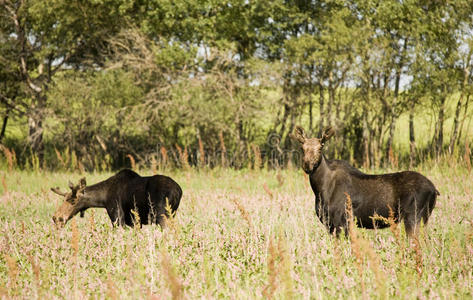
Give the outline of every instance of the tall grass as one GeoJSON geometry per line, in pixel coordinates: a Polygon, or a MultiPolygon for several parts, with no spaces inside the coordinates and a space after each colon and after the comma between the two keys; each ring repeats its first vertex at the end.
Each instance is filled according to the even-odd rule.
{"type": "MultiPolygon", "coordinates": [[[[473,190],[470,185],[473,180],[473,174],[460,165],[437,165],[433,163],[418,169],[433,181],[441,194],[428,225],[422,230],[417,242],[406,240],[403,227],[392,224],[390,230],[366,230],[353,227],[349,238],[331,236],[315,215],[313,194],[302,171],[239,170],[213,169],[166,172],[182,186],[184,193],[180,207],[163,231],[159,226],[145,226],[138,230],[127,228],[113,228],[104,209],[88,209],[85,218],[77,217],[62,230],[55,230],[50,217],[63,199],[49,191],[49,187],[58,186],[65,191],[68,179],[75,182],[82,176],[78,173],[55,173],[0,169],[0,176],[5,176],[6,189],[0,190],[0,297],[35,298],[106,298],[193,299],[197,298],[270,299],[394,298],[405,299],[428,298],[470,298],[473,290],[473,190]]],[[[109,177],[110,173],[85,174],[89,185],[109,177]]],[[[141,169],[140,174],[149,175],[153,170],[141,169]]]]}

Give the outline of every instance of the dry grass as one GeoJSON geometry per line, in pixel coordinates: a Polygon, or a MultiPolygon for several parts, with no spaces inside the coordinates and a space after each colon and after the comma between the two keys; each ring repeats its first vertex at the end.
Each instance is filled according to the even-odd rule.
{"type": "Polygon", "coordinates": [[[161,146],[160,149],[161,156],[162,162],[161,160],[162,166],[162,168],[166,168],[168,163],[168,156],[166,148],[163,146],[161,146]]]}
{"type": "Polygon", "coordinates": [[[466,167],[468,171],[468,173],[471,173],[472,165],[470,157],[471,157],[471,150],[469,146],[469,142],[467,138],[465,141],[465,151],[464,156],[463,158],[466,164],[466,167]]]}
{"type": "Polygon", "coordinates": [[[134,158],[133,155],[129,154],[126,155],[126,156],[130,161],[130,163],[131,169],[136,170],[136,163],[134,158]]]}
{"type": "Polygon", "coordinates": [[[268,187],[267,183],[264,183],[263,186],[264,191],[268,194],[268,195],[272,200],[274,197],[274,195],[270,188],[268,187]]]}
{"type": "Polygon", "coordinates": [[[14,258],[7,254],[4,254],[4,258],[6,262],[7,268],[8,274],[7,272],[8,278],[8,287],[11,292],[11,294],[16,294],[17,290],[17,282],[19,273],[19,269],[18,268],[17,263],[14,258]]]}
{"type": "Polygon", "coordinates": [[[172,299],[174,300],[178,300],[183,298],[183,289],[182,280],[178,278],[176,271],[171,262],[171,259],[165,250],[162,250],[161,255],[161,263],[163,272],[165,276],[166,281],[168,284],[171,291],[172,299]]]}
{"type": "Polygon", "coordinates": [[[261,168],[263,163],[262,162],[261,152],[259,146],[254,144],[253,143],[252,148],[254,156],[254,163],[253,165],[255,170],[259,170],[261,168]]]}
{"type": "Polygon", "coordinates": [[[226,166],[226,148],[223,135],[223,131],[220,131],[219,134],[220,145],[221,151],[221,166],[224,167],[226,166]]]}
{"type": "MultiPolygon", "coordinates": [[[[422,171],[435,183],[441,194],[428,225],[420,236],[416,246],[406,239],[402,226],[391,224],[391,229],[372,231],[351,227],[350,239],[331,237],[314,213],[314,197],[301,171],[236,171],[226,170],[166,173],[182,185],[184,195],[177,214],[167,222],[168,226],[163,230],[158,226],[144,226],[140,230],[113,228],[104,209],[88,209],[85,219],[77,217],[62,230],[54,230],[50,217],[61,199],[47,190],[52,186],[66,187],[68,179],[74,182],[80,178],[80,174],[31,173],[12,171],[5,178],[10,195],[8,200],[0,199],[0,297],[15,298],[87,298],[212,299],[221,298],[244,299],[303,299],[394,298],[399,299],[470,298],[473,290],[473,219],[472,174],[465,169],[432,167],[422,171]],[[284,185],[276,177],[277,172],[284,178],[284,185]],[[269,197],[263,186],[272,192],[273,198],[269,197]]],[[[87,180],[90,184],[106,178],[111,174],[87,174],[87,180]]],[[[141,170],[140,174],[149,175],[151,171],[141,170]]]]}
{"type": "Polygon", "coordinates": [[[244,207],[238,200],[237,198],[232,198],[232,202],[234,203],[236,207],[239,211],[242,217],[247,223],[250,228],[252,227],[252,223],[251,220],[250,215],[246,209],[244,207]]]}
{"type": "Polygon", "coordinates": [[[200,167],[204,167],[206,165],[205,156],[205,152],[203,143],[201,138],[199,135],[198,139],[199,149],[199,159],[200,167]]]}
{"type": "Polygon", "coordinates": [[[267,267],[268,271],[268,283],[264,288],[262,292],[265,298],[269,299],[273,298],[275,292],[277,288],[277,282],[278,270],[277,265],[278,253],[277,249],[274,244],[274,238],[271,238],[268,249],[267,267]]]}
{"type": "Polygon", "coordinates": [[[187,169],[191,168],[190,167],[188,160],[188,154],[187,147],[184,148],[184,151],[177,143],[176,146],[175,144],[177,150],[178,150],[180,165],[181,163],[182,168],[187,169]]]}

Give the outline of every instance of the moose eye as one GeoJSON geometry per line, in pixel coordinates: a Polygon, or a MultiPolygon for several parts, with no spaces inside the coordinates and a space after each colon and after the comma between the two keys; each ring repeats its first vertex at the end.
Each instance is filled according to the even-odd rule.
{"type": "Polygon", "coordinates": [[[68,198],[66,201],[74,205],[77,201],[77,198],[68,198]]]}

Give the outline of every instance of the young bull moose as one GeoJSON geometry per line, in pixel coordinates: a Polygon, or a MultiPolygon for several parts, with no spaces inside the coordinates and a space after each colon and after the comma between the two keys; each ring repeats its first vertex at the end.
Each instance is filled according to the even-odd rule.
{"type": "Polygon", "coordinates": [[[108,179],[91,186],[86,186],[85,178],[81,179],[78,185],[69,184],[71,191],[70,193],[63,193],[57,188],[51,188],[53,192],[65,197],[65,200],[55,213],[53,219],[55,224],[62,227],[74,216],[79,212],[82,217],[85,210],[92,207],[97,207],[106,208],[108,214],[113,224],[133,226],[136,223],[144,224],[153,223],[164,226],[164,215],[169,216],[166,207],[168,201],[172,214],[176,211],[179,205],[182,194],[181,188],[174,180],[169,177],[161,175],[157,175],[148,177],[142,177],[133,171],[126,168],[108,179]],[[139,222],[135,216],[136,213],[139,217],[139,222]]]}
{"type": "Polygon", "coordinates": [[[333,135],[334,131],[329,127],[324,130],[320,139],[306,137],[303,128],[297,126],[292,137],[302,145],[303,153],[303,169],[310,177],[310,183],[315,195],[316,214],[324,225],[329,229],[330,233],[336,232],[337,237],[343,228],[347,234],[346,206],[347,193],[351,198],[353,214],[356,219],[358,226],[366,228],[380,228],[389,227],[387,223],[375,217],[389,218],[391,210],[397,223],[403,219],[407,235],[410,236],[416,233],[421,220],[426,224],[436,202],[436,198],[439,194],[431,181],[424,176],[416,172],[410,171],[379,175],[368,175],[351,166],[347,162],[339,160],[330,160],[325,157],[322,152],[324,145],[333,135]]]}

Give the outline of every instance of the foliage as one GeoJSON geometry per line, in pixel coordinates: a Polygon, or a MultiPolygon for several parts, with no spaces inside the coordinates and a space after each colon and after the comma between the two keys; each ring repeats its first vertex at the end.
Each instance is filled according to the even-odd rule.
{"type": "MultiPolygon", "coordinates": [[[[271,165],[287,164],[294,148],[288,136],[298,122],[314,135],[327,125],[333,126],[338,133],[331,152],[337,157],[351,160],[363,166],[387,166],[392,160],[392,154],[405,147],[402,160],[412,165],[418,162],[420,153],[440,157],[444,152],[461,153],[471,131],[472,59],[471,40],[473,3],[467,0],[447,1],[349,0],[302,1],[154,1],[88,1],[72,4],[67,1],[2,0],[0,28],[0,105],[5,124],[22,124],[26,140],[16,140],[4,130],[5,142],[26,156],[28,152],[44,165],[58,166],[54,148],[71,150],[88,170],[98,168],[91,158],[108,154],[114,168],[124,167],[128,153],[144,164],[154,160],[164,160],[163,150],[186,152],[190,165],[196,164],[198,148],[208,151],[206,161],[213,167],[222,148],[236,158],[230,165],[238,168],[251,165],[250,149],[263,148],[262,160],[271,165]],[[425,111],[437,117],[425,133],[417,115],[425,111]],[[269,139],[278,154],[271,158],[267,155],[269,139]],[[402,139],[397,133],[400,129],[409,133],[402,139]],[[80,116],[79,110],[87,109],[92,113],[80,116]],[[59,135],[66,137],[61,144],[58,139],[59,135]],[[408,117],[408,125],[400,123],[408,117]]],[[[23,167],[30,158],[18,157],[23,167]]]]}

